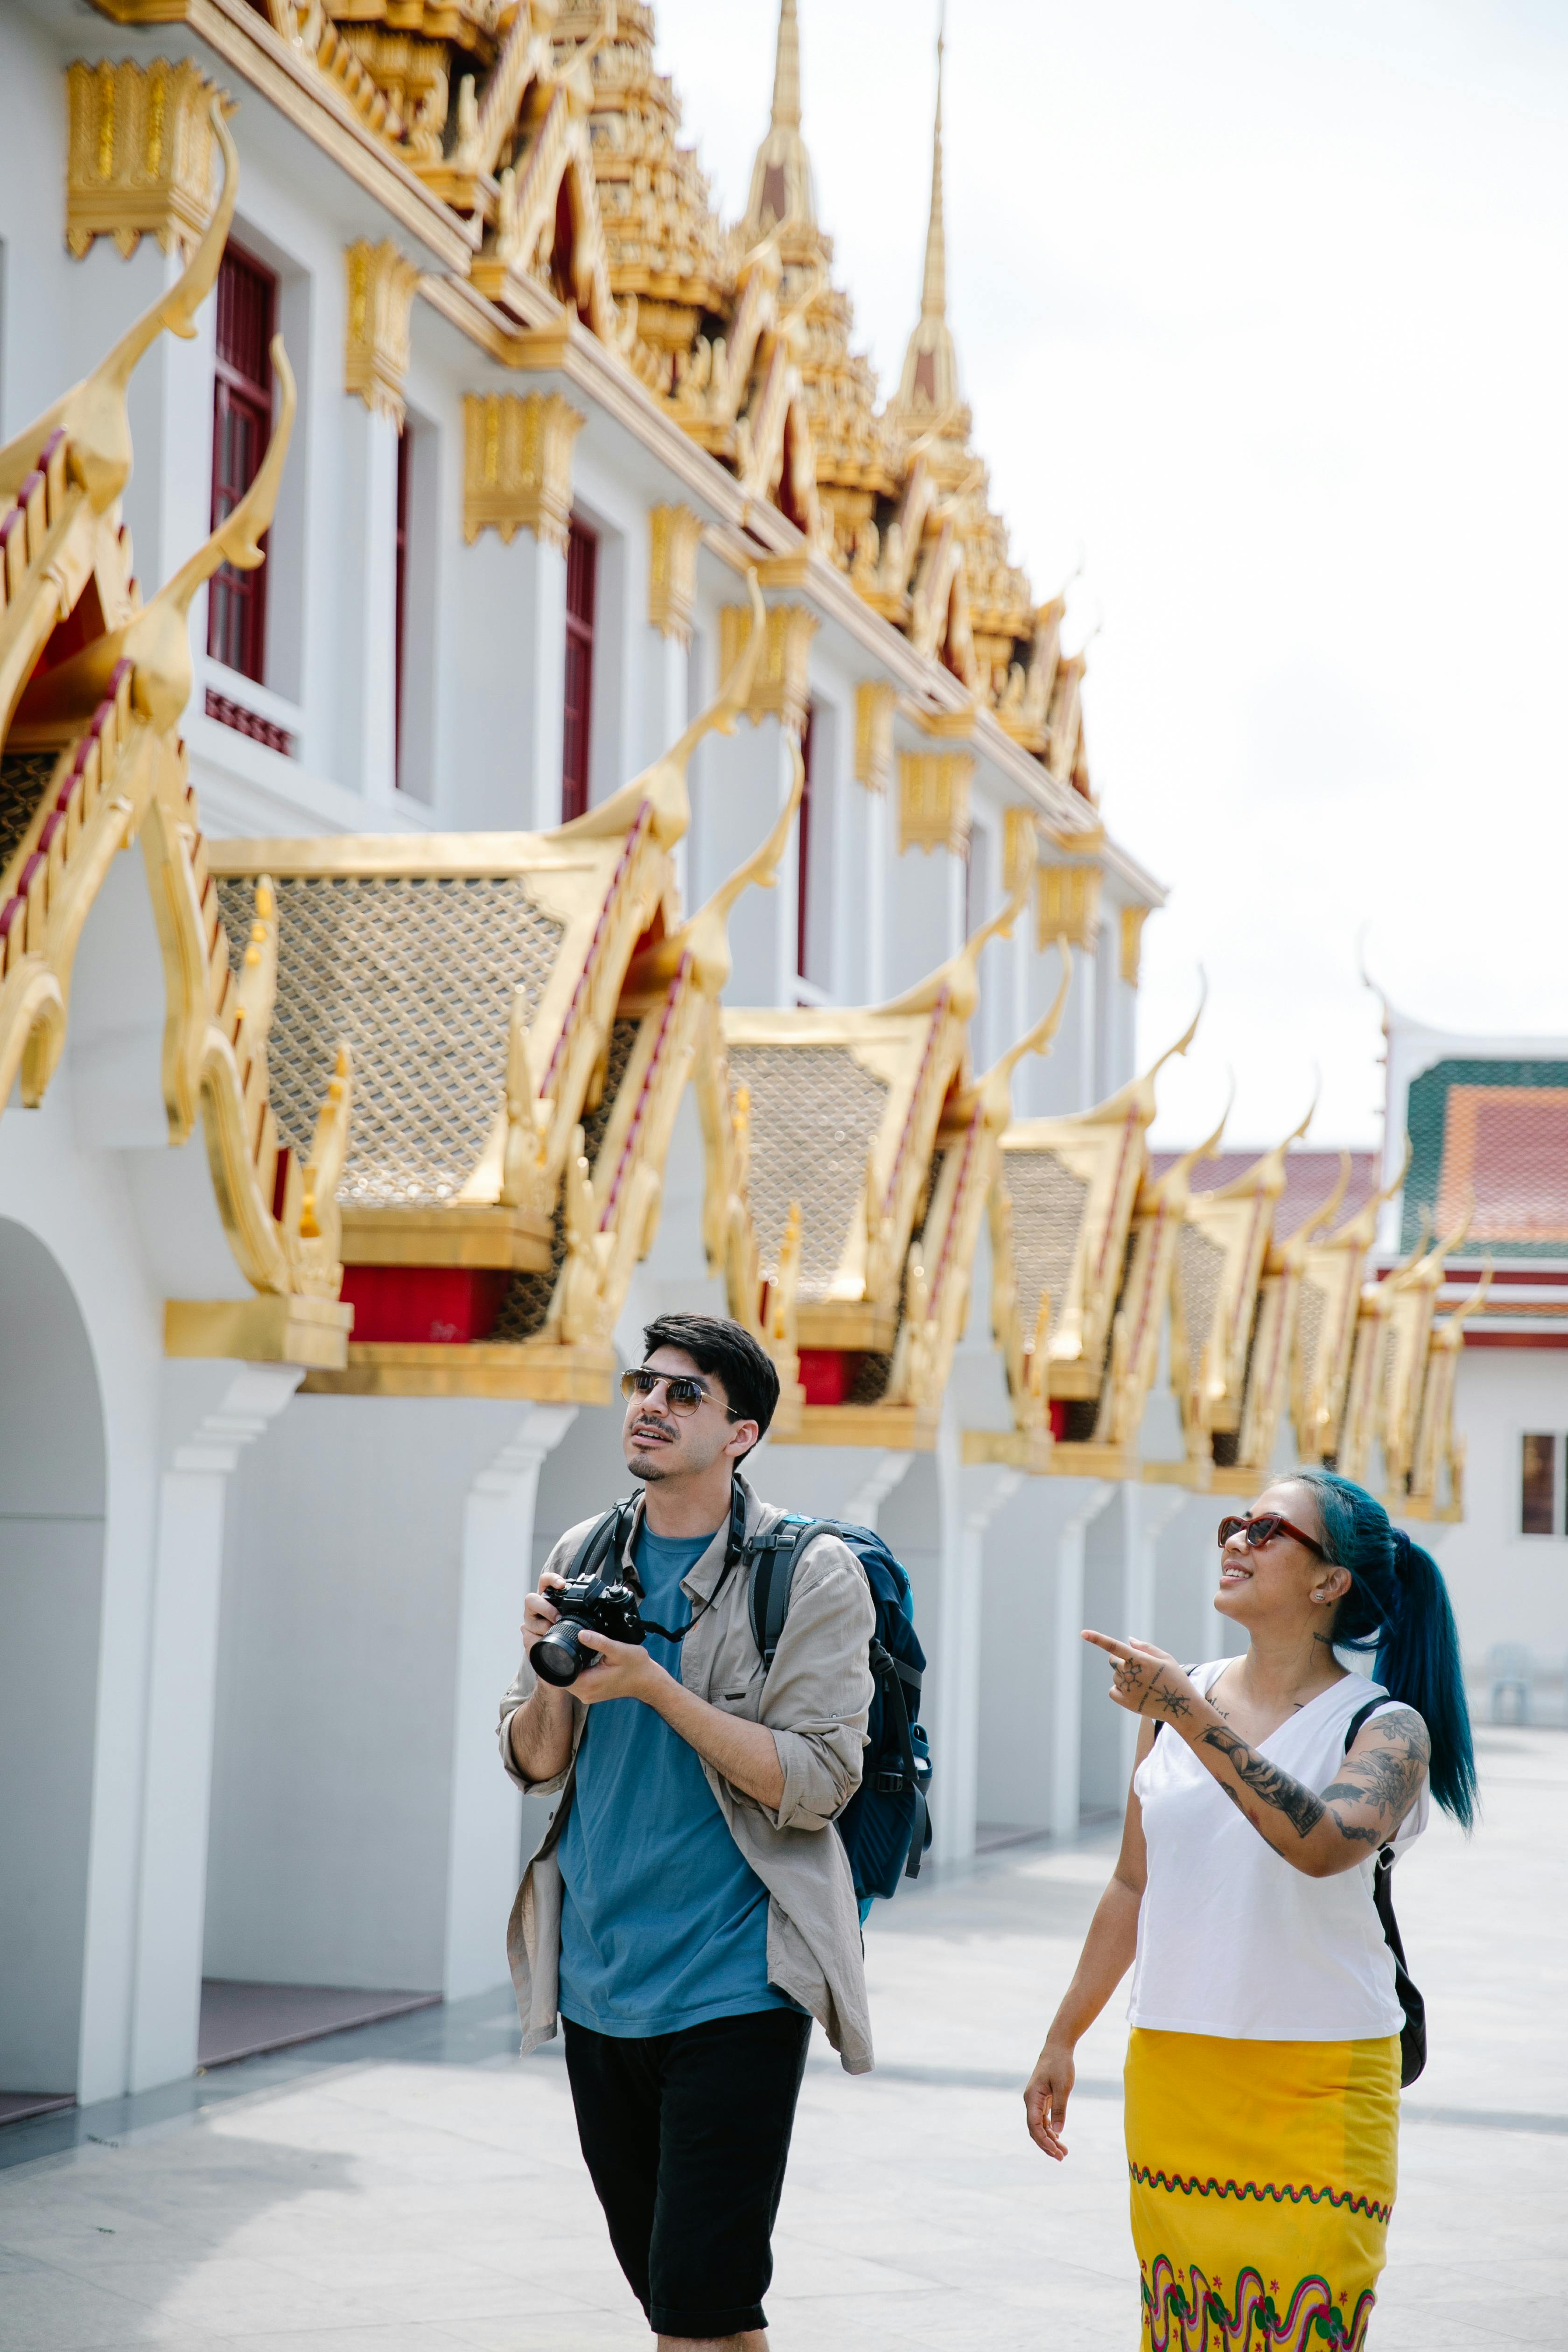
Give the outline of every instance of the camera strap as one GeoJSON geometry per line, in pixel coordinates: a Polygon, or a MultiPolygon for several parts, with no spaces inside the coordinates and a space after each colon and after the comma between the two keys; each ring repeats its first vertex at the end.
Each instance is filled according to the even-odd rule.
{"type": "MultiPolygon", "coordinates": [[[[602,1574],[605,1561],[612,1559],[618,1578],[637,1504],[646,1490],[639,1490],[602,1517],[584,1544],[573,1570],[574,1580],[585,1573],[602,1574]]],[[[730,1524],[724,1561],[711,1595],[695,1611],[684,1628],[668,1629],[638,1612],[645,1631],[675,1643],[680,1643],[715,1603],[732,1567],[744,1555],[746,1543],[746,1501],[739,1482],[732,1480],[730,1524]]]]}

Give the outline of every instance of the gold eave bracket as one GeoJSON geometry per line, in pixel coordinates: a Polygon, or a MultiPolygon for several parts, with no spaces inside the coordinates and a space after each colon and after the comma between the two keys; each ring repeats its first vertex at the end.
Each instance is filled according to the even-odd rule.
{"type": "Polygon", "coordinates": [[[353,1321],[353,1307],[331,1298],[259,1293],[246,1300],[164,1302],[164,1353],[171,1358],[227,1359],[255,1362],[282,1362],[333,1372],[348,1361],[348,1336],[353,1321]]]}
{"type": "Polygon", "coordinates": [[[617,1362],[613,1347],[581,1344],[571,1347],[535,1343],[479,1342],[449,1344],[427,1342],[375,1342],[351,1345],[342,1368],[312,1370],[303,1384],[303,1392],[405,1397],[470,1397],[596,1405],[608,1403],[617,1362]]]}
{"type": "Polygon", "coordinates": [[[525,1208],[459,1202],[438,1207],[420,1208],[341,1206],[342,1260],[345,1265],[480,1268],[547,1273],[551,1267],[552,1223],[540,1213],[525,1208]]]}
{"type": "Polygon", "coordinates": [[[797,1345],[806,1348],[885,1354],[891,1349],[897,1331],[898,1304],[894,1299],[879,1305],[868,1301],[829,1299],[800,1303],[797,1308],[797,1345]]]}
{"type": "Polygon", "coordinates": [[[934,1451],[940,1414],[909,1406],[872,1404],[868,1405],[804,1405],[797,1425],[781,1431],[776,1423],[769,1433],[773,1442],[788,1444],[869,1447],[895,1451],[934,1451]]]}

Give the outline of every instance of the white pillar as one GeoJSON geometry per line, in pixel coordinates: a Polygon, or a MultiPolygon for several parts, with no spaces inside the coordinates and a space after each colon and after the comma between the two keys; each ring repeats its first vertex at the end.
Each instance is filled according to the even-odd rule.
{"type": "Polygon", "coordinates": [[[1082,1643],[1085,1540],[1088,1528],[1119,1490],[1107,1481],[1092,1486],[1058,1537],[1053,1657],[1053,1748],[1051,1825],[1053,1836],[1062,1840],[1076,1837],[1079,1822],[1082,1643]]]}
{"type": "Polygon", "coordinates": [[[864,1480],[835,1516],[850,1524],[859,1525],[876,1532],[878,1511],[909,1470],[914,1457],[911,1453],[888,1451],[876,1457],[864,1480]]]}
{"type": "MultiPolygon", "coordinates": [[[[1122,1486],[1125,1538],[1122,1622],[1119,1630],[1130,1640],[1155,1641],[1157,1561],[1159,1539],[1189,1498],[1185,1490],[1176,1486],[1147,1486],[1140,1482],[1126,1482],[1122,1486]]],[[[1128,1714],[1121,1726],[1123,1775],[1130,1778],[1133,1766],[1141,1720],[1128,1714]]]]}
{"type": "Polygon", "coordinates": [[[984,1538],[994,1517],[1023,1485],[1024,1472],[987,1466],[956,1471],[961,1500],[956,1556],[951,1562],[944,1550],[940,1642],[942,1740],[940,1774],[934,1785],[937,1854],[943,1862],[967,1860],[974,1854],[978,1808],[981,1671],[984,1538]]]}
{"type": "Polygon", "coordinates": [[[887,936],[889,890],[889,849],[890,791],[885,789],[879,792],[868,791],[867,815],[868,890],[865,911],[866,1001],[874,1005],[889,999],[887,936]]]}
{"type": "Polygon", "coordinates": [[[242,1453],[286,1407],[303,1374],[289,1365],[192,1365],[167,1368],[169,1420],[184,1423],[162,1475],[154,1570],[129,2088],[137,2091],[189,2075],[195,2067],[199,2021],[226,1483],[242,1453]]]}
{"type": "Polygon", "coordinates": [[[440,681],[441,805],[461,829],[547,829],[560,822],[565,635],[565,555],[521,528],[508,545],[490,529],[451,554],[453,593],[445,639],[449,651],[440,681]]]}
{"type": "Polygon", "coordinates": [[[349,395],[344,399],[342,427],[343,543],[354,585],[339,610],[342,666],[338,695],[338,773],[373,804],[390,802],[395,783],[396,544],[398,432],[392,419],[349,395]]]}
{"type": "Polygon", "coordinates": [[[576,1417],[576,1407],[536,1405],[526,1410],[508,1444],[474,1480],[465,1505],[459,1591],[443,1990],[450,2001],[487,1990],[505,1979],[504,1926],[516,1888],[520,1843],[520,1795],[502,1771],[493,1736],[497,1706],[521,1655],[521,1602],[532,1583],[532,1537],[539,1472],[576,1417]]]}

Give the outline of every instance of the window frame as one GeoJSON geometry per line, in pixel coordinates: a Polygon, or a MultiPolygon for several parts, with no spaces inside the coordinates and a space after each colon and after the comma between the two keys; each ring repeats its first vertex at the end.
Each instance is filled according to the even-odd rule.
{"type": "Polygon", "coordinates": [[[1516,1539],[1532,1541],[1562,1539],[1568,1528],[1565,1525],[1565,1510],[1568,1505],[1568,1435],[1562,1431],[1521,1429],[1517,1431],[1517,1470],[1512,1533],[1516,1539]],[[1546,1527],[1531,1527],[1526,1524],[1528,1506],[1527,1448],[1543,1442],[1547,1449],[1546,1459],[1550,1480],[1548,1513],[1551,1524],[1546,1527]]]}
{"type": "Polygon", "coordinates": [[[591,803],[592,719],[600,535],[574,512],[570,519],[565,564],[561,797],[563,824],[586,814],[591,803]],[[573,609],[574,577],[579,583],[586,577],[585,614],[573,609]],[[574,701],[574,659],[580,663],[578,698],[574,701]],[[573,766],[574,751],[578,754],[576,770],[573,766]]]}
{"type": "MultiPolygon", "coordinates": [[[[276,329],[280,288],[278,273],[237,241],[229,239],[219,267],[210,462],[210,528],[217,529],[256,480],[272,433],[274,389],[270,346],[276,329]],[[262,305],[258,374],[249,375],[224,342],[224,327],[232,315],[233,295],[225,291],[242,272],[256,280],[262,305]],[[250,429],[250,445],[239,467],[228,465],[235,442],[226,428],[233,418],[243,418],[250,429]]],[[[268,564],[264,561],[257,569],[242,573],[226,562],[217,569],[207,589],[207,657],[256,684],[266,686],[268,564]]],[[[269,534],[264,534],[260,542],[265,558],[269,534]]]]}

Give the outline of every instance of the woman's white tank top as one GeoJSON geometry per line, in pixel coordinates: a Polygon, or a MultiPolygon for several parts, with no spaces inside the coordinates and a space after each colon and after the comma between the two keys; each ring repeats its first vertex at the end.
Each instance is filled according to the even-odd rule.
{"type": "MultiPolygon", "coordinates": [[[[1135,2027],[1234,2039],[1332,2041],[1378,2038],[1399,2031],[1405,2020],[1394,1989],[1394,1967],[1373,1902],[1375,1852],[1356,1867],[1321,1880],[1306,1876],[1279,1856],[1238,1811],[1184,1739],[1167,1726],[1134,1776],[1147,1849],[1147,1885],[1141,1906],[1129,2019],[1135,2027]]],[[[1346,1728],[1359,1708],[1387,1692],[1356,1673],[1310,1701],[1259,1746],[1260,1754],[1315,1792],[1331,1785],[1342,1760],[1346,1728]]],[[[1430,1812],[1426,1781],[1394,1843],[1400,1853],[1426,1828],[1430,1812]]],[[[1205,1696],[1228,1662],[1218,1659],[1193,1670],[1191,1680],[1205,1696]]]]}

